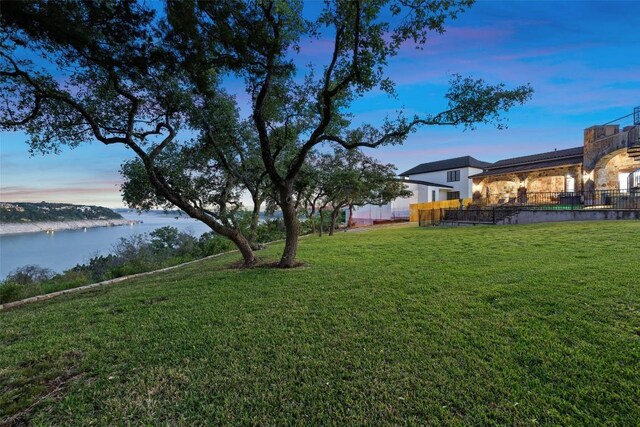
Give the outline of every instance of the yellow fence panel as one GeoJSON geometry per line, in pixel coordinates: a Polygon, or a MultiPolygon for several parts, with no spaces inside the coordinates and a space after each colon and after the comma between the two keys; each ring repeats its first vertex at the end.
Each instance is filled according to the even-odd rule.
{"type": "MultiPolygon", "coordinates": [[[[460,202],[457,198],[456,200],[450,200],[433,202],[410,204],[410,221],[415,222],[419,220],[418,210],[443,209],[454,209],[460,207],[460,202]]],[[[466,199],[462,199],[462,203],[465,207],[472,203],[472,199],[470,198],[466,199]]]]}

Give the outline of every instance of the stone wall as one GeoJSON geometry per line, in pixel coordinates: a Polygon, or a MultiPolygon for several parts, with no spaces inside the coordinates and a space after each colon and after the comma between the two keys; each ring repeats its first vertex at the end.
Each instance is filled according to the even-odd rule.
{"type": "Polygon", "coordinates": [[[482,178],[473,178],[473,187],[474,193],[478,192],[482,197],[486,197],[488,192],[492,199],[500,198],[505,199],[517,197],[518,188],[523,187],[527,188],[527,192],[562,192],[566,191],[566,175],[572,176],[575,180],[575,191],[581,191],[581,167],[578,165],[567,166],[514,174],[499,175],[482,178]]]}
{"type": "Polygon", "coordinates": [[[576,210],[554,211],[532,210],[522,210],[506,218],[497,224],[527,224],[549,222],[578,221],[611,220],[640,220],[640,210],[576,210]]]}

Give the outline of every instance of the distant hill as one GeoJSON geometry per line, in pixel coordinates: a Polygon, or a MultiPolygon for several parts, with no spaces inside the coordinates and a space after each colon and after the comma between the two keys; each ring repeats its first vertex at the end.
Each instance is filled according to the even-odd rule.
{"type": "Polygon", "coordinates": [[[82,205],[77,205],[61,203],[48,203],[46,202],[34,203],[19,202],[13,203],[0,202],[0,223],[17,223],[47,221],[63,221],[96,220],[123,219],[121,215],[108,208],[98,206],[82,205]]]}

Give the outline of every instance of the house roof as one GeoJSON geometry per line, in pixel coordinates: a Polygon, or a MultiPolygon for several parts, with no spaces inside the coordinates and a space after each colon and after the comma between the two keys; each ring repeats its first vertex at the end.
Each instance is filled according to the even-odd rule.
{"type": "Polygon", "coordinates": [[[441,184],[426,181],[409,179],[398,178],[398,181],[405,183],[410,183],[423,185],[435,187],[446,188],[453,188],[452,186],[441,184]]]}
{"type": "Polygon", "coordinates": [[[487,168],[491,163],[478,160],[470,156],[459,157],[421,164],[400,174],[400,176],[406,176],[424,173],[432,172],[455,169],[467,167],[472,167],[482,169],[487,168]]]}
{"type": "Polygon", "coordinates": [[[510,173],[524,172],[533,170],[550,168],[562,166],[577,165],[583,163],[583,147],[574,147],[574,148],[559,150],[537,154],[501,160],[485,168],[484,172],[469,176],[473,178],[498,175],[510,173]]]}

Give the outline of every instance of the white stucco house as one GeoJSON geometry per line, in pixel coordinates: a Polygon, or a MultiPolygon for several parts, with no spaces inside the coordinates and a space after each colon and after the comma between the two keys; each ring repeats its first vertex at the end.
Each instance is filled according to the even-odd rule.
{"type": "Polygon", "coordinates": [[[400,174],[400,176],[408,180],[425,181],[435,183],[441,183],[435,194],[432,189],[427,198],[423,197],[416,203],[431,202],[445,200],[453,200],[469,198],[472,196],[472,183],[468,176],[482,173],[491,163],[478,160],[470,156],[465,156],[421,164],[400,174]]]}
{"type": "Polygon", "coordinates": [[[354,210],[353,218],[356,223],[365,224],[378,220],[409,218],[409,204],[469,198],[472,193],[472,184],[469,176],[483,172],[491,163],[480,161],[470,156],[460,157],[421,164],[402,173],[399,178],[414,195],[408,198],[399,198],[385,205],[365,205],[354,210]]]}

